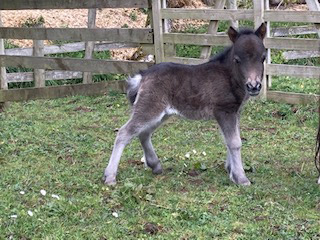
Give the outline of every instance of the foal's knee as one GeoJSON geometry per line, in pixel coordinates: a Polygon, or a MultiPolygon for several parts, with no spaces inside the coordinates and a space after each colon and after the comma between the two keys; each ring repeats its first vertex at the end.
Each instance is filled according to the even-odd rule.
{"type": "Polygon", "coordinates": [[[227,144],[228,148],[233,149],[240,149],[242,145],[242,142],[240,137],[233,137],[235,138],[231,138],[227,140],[227,144]]]}
{"type": "Polygon", "coordinates": [[[126,126],[124,126],[120,128],[117,134],[116,140],[116,144],[122,144],[127,145],[135,135],[134,132],[130,131],[130,129],[126,126]]]}

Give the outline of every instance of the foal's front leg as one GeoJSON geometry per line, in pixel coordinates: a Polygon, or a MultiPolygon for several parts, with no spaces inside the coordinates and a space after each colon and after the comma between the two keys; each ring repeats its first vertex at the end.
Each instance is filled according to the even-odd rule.
{"type": "Polygon", "coordinates": [[[230,178],[234,183],[244,185],[249,185],[251,184],[245,174],[241,158],[241,145],[242,145],[240,136],[239,119],[239,114],[235,112],[235,113],[218,112],[217,116],[217,120],[220,126],[222,133],[224,137],[227,148],[227,158],[226,167],[230,178]]]}

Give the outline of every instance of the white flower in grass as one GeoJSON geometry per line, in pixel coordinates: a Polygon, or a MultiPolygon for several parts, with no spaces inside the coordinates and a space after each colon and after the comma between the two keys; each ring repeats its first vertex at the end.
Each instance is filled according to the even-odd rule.
{"type": "Polygon", "coordinates": [[[204,152],[203,150],[202,155],[206,156],[207,155],[205,151],[204,152]]]}
{"type": "Polygon", "coordinates": [[[32,217],[33,216],[33,212],[30,210],[27,211],[28,215],[32,217]]]}
{"type": "Polygon", "coordinates": [[[54,198],[58,200],[61,198],[57,195],[55,194],[50,195],[53,197],[51,198],[54,198]]]}
{"type": "Polygon", "coordinates": [[[25,193],[25,191],[20,191],[19,193],[22,195],[26,194],[25,193]]]}
{"type": "Polygon", "coordinates": [[[17,218],[17,215],[12,215],[9,217],[13,218],[17,218]]]}
{"type": "Polygon", "coordinates": [[[116,212],[113,212],[112,215],[113,216],[116,218],[120,217],[118,216],[120,215],[116,212]]]}
{"type": "Polygon", "coordinates": [[[44,196],[47,194],[46,190],[42,189],[41,191],[40,189],[40,194],[44,196]]]}
{"type": "Polygon", "coordinates": [[[186,153],[185,156],[185,157],[189,159],[190,157],[190,153],[186,153]]]}
{"type": "Polygon", "coordinates": [[[192,150],[192,151],[195,155],[197,152],[196,150],[192,150]]]}

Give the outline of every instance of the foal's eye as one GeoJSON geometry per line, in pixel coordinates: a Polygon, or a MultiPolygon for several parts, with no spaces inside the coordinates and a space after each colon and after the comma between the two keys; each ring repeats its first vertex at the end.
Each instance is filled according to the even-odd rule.
{"type": "Polygon", "coordinates": [[[241,61],[241,60],[238,56],[234,56],[234,62],[236,63],[240,63],[241,61]]]}

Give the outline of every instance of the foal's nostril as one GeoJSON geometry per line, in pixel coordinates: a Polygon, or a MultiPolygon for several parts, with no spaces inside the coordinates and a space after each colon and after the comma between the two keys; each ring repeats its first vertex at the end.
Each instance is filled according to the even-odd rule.
{"type": "Polygon", "coordinates": [[[260,91],[262,87],[261,83],[257,83],[256,88],[259,92],[260,91]]]}
{"type": "Polygon", "coordinates": [[[246,86],[248,91],[253,92],[260,91],[262,86],[260,83],[257,83],[256,86],[254,86],[250,83],[247,83],[246,86]]]}
{"type": "Polygon", "coordinates": [[[251,83],[247,83],[246,86],[248,91],[252,91],[254,87],[253,86],[251,83]]]}

